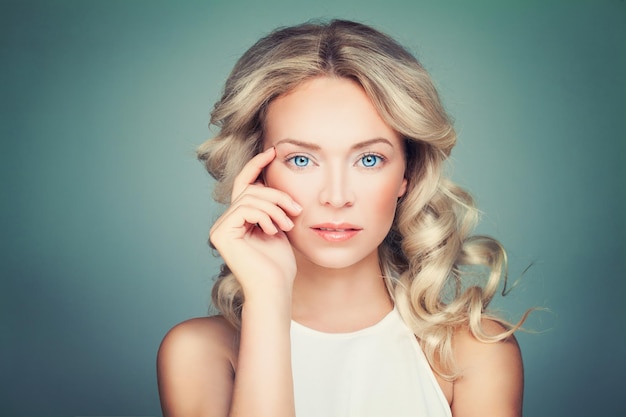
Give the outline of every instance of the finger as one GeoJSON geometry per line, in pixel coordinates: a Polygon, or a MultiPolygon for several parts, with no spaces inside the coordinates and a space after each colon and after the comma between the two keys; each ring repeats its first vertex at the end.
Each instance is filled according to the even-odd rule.
{"type": "Polygon", "coordinates": [[[241,228],[249,228],[250,225],[258,224],[265,225],[264,231],[273,233],[279,229],[286,232],[290,230],[294,227],[294,223],[282,209],[276,205],[263,199],[258,198],[254,196],[247,195],[230,207],[215,223],[211,229],[212,233],[215,230],[238,230],[237,234],[241,235],[243,233],[241,228]]]}
{"type": "Polygon", "coordinates": [[[234,180],[231,200],[233,200],[243,192],[248,185],[255,183],[264,168],[275,158],[276,154],[275,148],[271,147],[263,152],[256,155],[251,160],[247,162],[241,171],[234,180]]]}
{"type": "Polygon", "coordinates": [[[300,214],[303,208],[288,194],[282,191],[261,185],[249,185],[242,194],[241,194],[232,202],[231,206],[235,206],[243,201],[250,196],[258,199],[262,199],[280,207],[287,213],[292,216],[296,216],[300,214]]]}
{"type": "Polygon", "coordinates": [[[274,235],[279,231],[276,225],[268,214],[256,207],[250,206],[241,206],[230,212],[226,213],[220,220],[220,222],[215,224],[210,233],[211,242],[217,247],[220,241],[243,238],[253,227],[257,226],[265,233],[269,235],[274,235]]]}
{"type": "Polygon", "coordinates": [[[267,214],[271,219],[281,230],[288,231],[293,228],[293,223],[292,221],[284,210],[273,202],[267,200],[253,195],[246,195],[239,200],[232,207],[232,211],[235,212],[240,207],[250,207],[258,209],[267,214]]]}

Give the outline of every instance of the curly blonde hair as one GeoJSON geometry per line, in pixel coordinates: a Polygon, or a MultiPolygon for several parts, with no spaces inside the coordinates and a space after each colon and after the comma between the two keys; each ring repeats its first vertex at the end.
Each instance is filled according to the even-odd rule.
{"type": "MultiPolygon", "coordinates": [[[[488,343],[507,339],[518,327],[494,316],[488,316],[503,325],[505,330],[495,335],[485,333],[482,324],[486,310],[502,279],[506,280],[506,254],[502,246],[493,238],[471,235],[478,217],[471,195],[443,176],[443,165],[456,142],[456,133],[428,73],[410,53],[390,37],[366,25],[344,20],[334,20],[327,23],[309,23],[276,30],[254,44],[237,62],[211,115],[211,123],[220,129],[219,134],[198,147],[198,156],[216,181],[214,196],[218,202],[228,204],[234,179],[248,160],[261,150],[265,115],[270,101],[312,78],[322,76],[344,77],[359,82],[385,122],[404,137],[406,151],[408,190],[399,203],[392,227],[379,250],[381,268],[390,294],[407,325],[413,330],[433,369],[444,378],[452,379],[456,377],[451,341],[454,331],[460,326],[467,326],[477,339],[488,343]],[[486,284],[464,286],[464,278],[473,268],[486,269],[486,284]]],[[[240,328],[243,297],[241,287],[224,264],[212,292],[213,304],[235,328],[240,328]]]]}

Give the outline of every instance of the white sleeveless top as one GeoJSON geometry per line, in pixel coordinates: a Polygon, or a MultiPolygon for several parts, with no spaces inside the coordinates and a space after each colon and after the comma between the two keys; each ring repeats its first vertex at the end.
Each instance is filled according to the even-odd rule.
{"type": "Polygon", "coordinates": [[[405,325],[398,312],[394,309],[378,323],[370,327],[350,333],[325,333],[308,328],[294,321],[291,325],[292,364],[296,413],[296,417],[451,417],[451,411],[446,399],[412,331],[405,325]]]}

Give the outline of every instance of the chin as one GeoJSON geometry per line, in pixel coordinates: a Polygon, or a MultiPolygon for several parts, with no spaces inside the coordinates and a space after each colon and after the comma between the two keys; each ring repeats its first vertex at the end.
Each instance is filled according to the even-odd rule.
{"type": "Polygon", "coordinates": [[[327,248],[320,250],[313,251],[309,248],[302,250],[296,249],[298,259],[302,262],[312,264],[318,267],[337,270],[349,268],[365,262],[369,262],[373,261],[378,265],[378,252],[377,248],[372,252],[359,253],[352,248],[327,248]]]}

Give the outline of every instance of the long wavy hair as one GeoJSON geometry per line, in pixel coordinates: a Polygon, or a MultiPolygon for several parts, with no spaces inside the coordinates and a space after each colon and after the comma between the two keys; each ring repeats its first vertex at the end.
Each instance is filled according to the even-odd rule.
{"type": "MultiPolygon", "coordinates": [[[[219,134],[198,147],[198,157],[216,180],[214,199],[228,205],[234,179],[248,160],[261,150],[265,115],[272,100],[312,78],[323,76],[343,77],[358,82],[372,101],[384,121],[404,138],[407,165],[405,175],[408,181],[408,190],[399,203],[391,230],[379,248],[380,265],[389,293],[404,320],[417,337],[433,369],[444,378],[453,379],[457,376],[452,351],[452,337],[458,326],[467,326],[476,338],[484,342],[496,342],[509,337],[518,327],[488,313],[486,309],[504,279],[506,287],[506,254],[502,246],[493,238],[471,235],[478,216],[471,196],[444,176],[443,166],[456,142],[456,133],[429,75],[415,57],[390,37],[366,25],[344,20],[334,20],[327,23],[308,23],[276,30],[254,44],[237,62],[226,82],[223,94],[211,113],[211,123],[219,128],[219,134]],[[482,327],[483,318],[488,317],[501,323],[505,330],[498,334],[487,334],[482,327]],[[464,278],[481,273],[485,276],[484,283],[466,285],[464,278]]],[[[241,326],[242,288],[224,264],[212,291],[212,304],[236,329],[241,326]]]]}

